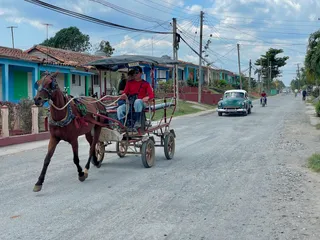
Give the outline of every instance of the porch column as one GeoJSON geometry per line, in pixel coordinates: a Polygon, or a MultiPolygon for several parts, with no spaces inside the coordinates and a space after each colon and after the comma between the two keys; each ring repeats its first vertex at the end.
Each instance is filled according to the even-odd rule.
{"type": "Polygon", "coordinates": [[[89,96],[89,83],[88,76],[85,76],[85,95],[88,96],[89,96]]]}
{"type": "Polygon", "coordinates": [[[34,68],[33,67],[32,74],[32,96],[35,97],[36,93],[36,89],[34,87],[35,83],[40,79],[39,75],[40,75],[39,67],[38,66],[34,68]]]}
{"type": "Polygon", "coordinates": [[[189,69],[187,65],[184,69],[185,71],[185,80],[187,81],[189,77],[189,69]]]}
{"type": "Polygon", "coordinates": [[[9,101],[9,66],[8,64],[4,64],[3,66],[2,83],[3,87],[2,85],[3,91],[2,91],[3,93],[3,100],[5,101],[9,101]]]}

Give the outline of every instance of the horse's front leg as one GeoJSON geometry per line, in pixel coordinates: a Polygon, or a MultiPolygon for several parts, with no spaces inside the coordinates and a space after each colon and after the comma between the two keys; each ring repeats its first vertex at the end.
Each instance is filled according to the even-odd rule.
{"type": "Polygon", "coordinates": [[[91,151],[91,147],[93,140],[93,136],[91,135],[91,131],[85,134],[85,136],[87,141],[88,141],[90,148],[89,153],[89,157],[87,162],[85,166],[84,172],[88,177],[88,171],[90,168],[91,151]]]}
{"type": "Polygon", "coordinates": [[[88,176],[88,174],[83,172],[82,169],[82,168],[79,163],[80,162],[78,154],[78,141],[77,139],[72,142],[71,143],[72,148],[73,152],[73,160],[75,165],[76,165],[78,172],[78,177],[81,182],[85,181],[85,180],[88,176]]]}
{"type": "Polygon", "coordinates": [[[51,136],[49,141],[48,150],[46,157],[45,156],[43,167],[40,175],[37,182],[34,187],[33,191],[36,192],[37,192],[41,191],[43,182],[44,182],[45,177],[47,169],[50,163],[52,157],[56,148],[56,147],[60,141],[60,139],[51,136]]]}

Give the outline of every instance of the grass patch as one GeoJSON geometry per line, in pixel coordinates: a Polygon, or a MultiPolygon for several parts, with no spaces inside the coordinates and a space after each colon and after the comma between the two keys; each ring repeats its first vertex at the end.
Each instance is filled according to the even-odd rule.
{"type": "MultiPolygon", "coordinates": [[[[177,108],[176,110],[173,117],[179,116],[196,113],[207,110],[211,110],[215,108],[217,106],[213,105],[208,105],[204,104],[192,103],[180,100],[179,99],[178,105],[179,111],[177,108]],[[202,108],[204,109],[200,109],[200,107],[202,108]]],[[[157,121],[164,117],[163,116],[164,112],[163,109],[161,109],[156,111],[152,121],[157,121]]],[[[175,108],[171,107],[167,109],[167,117],[170,117],[174,109],[175,108]]],[[[148,119],[148,115],[147,113],[147,117],[148,119]]]]}
{"type": "Polygon", "coordinates": [[[320,154],[316,154],[316,153],[314,154],[310,157],[308,159],[308,167],[311,169],[316,172],[320,172],[320,154]]]}

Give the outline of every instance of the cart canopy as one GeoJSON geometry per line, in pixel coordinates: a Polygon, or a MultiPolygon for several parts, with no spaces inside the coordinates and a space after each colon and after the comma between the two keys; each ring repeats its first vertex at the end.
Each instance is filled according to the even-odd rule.
{"type": "Polygon", "coordinates": [[[91,62],[86,64],[86,66],[93,66],[101,70],[109,70],[116,71],[119,69],[124,68],[128,68],[137,66],[140,64],[162,65],[165,65],[178,64],[179,62],[166,57],[158,57],[139,55],[122,55],[118,56],[108,57],[102,59],[91,62]]]}

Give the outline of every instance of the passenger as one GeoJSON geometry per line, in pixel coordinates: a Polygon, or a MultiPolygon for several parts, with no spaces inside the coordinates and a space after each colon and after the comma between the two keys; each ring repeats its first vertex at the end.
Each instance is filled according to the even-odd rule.
{"type": "MultiPolygon", "coordinates": [[[[133,127],[137,129],[141,127],[141,114],[143,110],[146,106],[146,103],[154,98],[154,93],[152,88],[150,84],[146,81],[141,79],[142,72],[142,68],[138,66],[139,67],[135,67],[134,79],[127,82],[124,90],[122,96],[123,97],[127,96],[129,100],[130,104],[132,104],[134,108],[135,114],[134,116],[136,121],[133,127]]],[[[126,105],[122,105],[117,108],[117,116],[119,120],[123,125],[126,112],[126,105]]]]}
{"type": "MultiPolygon", "coordinates": [[[[122,74],[120,84],[119,82],[118,90],[118,94],[121,95],[122,95],[124,90],[126,86],[127,81],[129,81],[134,79],[134,75],[135,71],[136,70],[132,69],[128,72],[128,80],[126,78],[124,74],[122,74]]],[[[118,102],[118,106],[121,106],[119,105],[125,104],[125,100],[121,99],[118,102]]]]}

